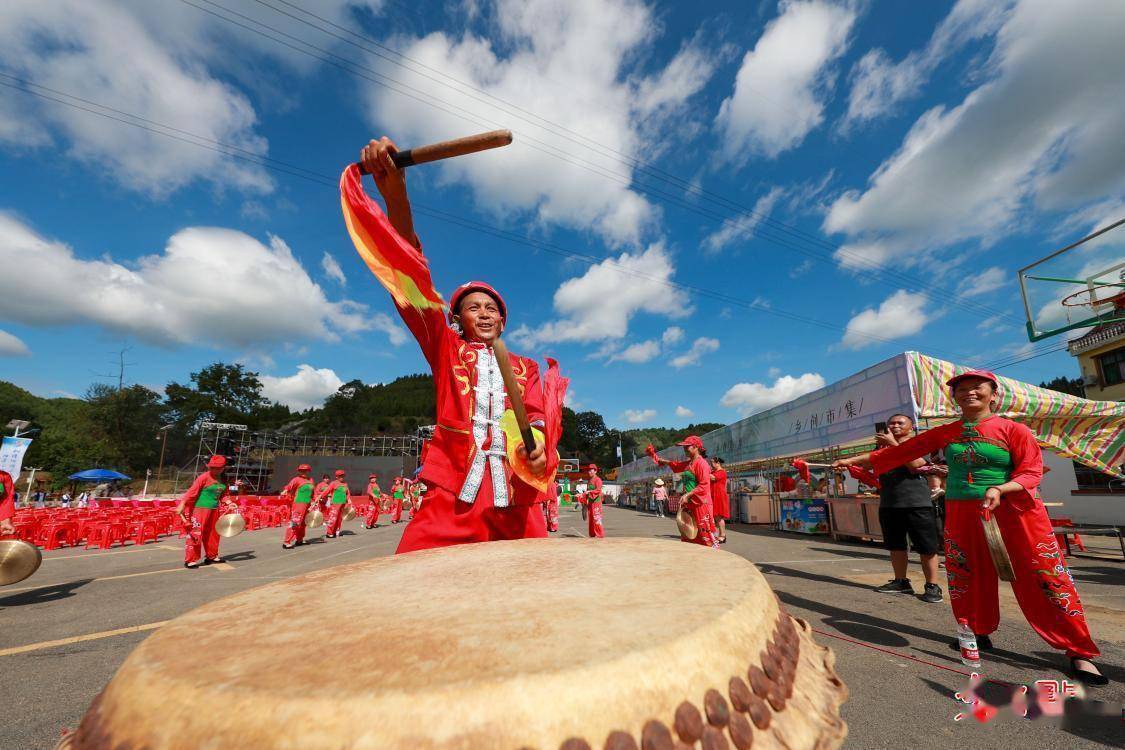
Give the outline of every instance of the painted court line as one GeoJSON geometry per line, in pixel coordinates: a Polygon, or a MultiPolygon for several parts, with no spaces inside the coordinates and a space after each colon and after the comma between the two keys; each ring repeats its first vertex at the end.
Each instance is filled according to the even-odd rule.
{"type": "MultiPolygon", "coordinates": [[[[169,573],[184,572],[189,570],[181,566],[175,568],[116,575],[94,578],[88,582],[92,583],[169,573]]],[[[40,589],[44,589],[68,585],[65,583],[52,584],[0,590],[3,594],[40,589]]],[[[205,567],[202,569],[213,569],[226,572],[236,569],[228,563],[217,563],[205,567]]]]}
{"type": "Polygon", "coordinates": [[[0,657],[56,647],[82,642],[157,629],[170,621],[161,621],[153,623],[65,638],[61,639],[30,644],[0,650],[0,657]]]}
{"type": "Polygon", "coordinates": [[[154,551],[158,550],[165,551],[179,551],[179,548],[158,544],[149,546],[147,545],[129,549],[105,552],[99,552],[56,557],[45,557],[43,562],[53,562],[92,558],[93,557],[126,554],[132,554],[140,552],[154,551]]]}

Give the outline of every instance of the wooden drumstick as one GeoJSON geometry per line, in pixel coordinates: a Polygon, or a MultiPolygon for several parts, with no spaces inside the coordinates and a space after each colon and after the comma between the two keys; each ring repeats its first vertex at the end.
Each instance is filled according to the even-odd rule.
{"type": "Polygon", "coordinates": [[[512,370],[508,351],[502,340],[498,337],[491,344],[495,356],[503,378],[508,397],[511,401],[515,417],[528,455],[535,449],[536,443],[534,435],[528,419],[524,402],[515,376],[512,370]]]}
{"type": "MultiPolygon", "coordinates": [[[[401,169],[419,164],[460,156],[509,145],[514,140],[510,130],[497,130],[398,151],[391,158],[397,168],[401,169]]],[[[361,174],[368,174],[362,164],[358,164],[361,174]]]]}

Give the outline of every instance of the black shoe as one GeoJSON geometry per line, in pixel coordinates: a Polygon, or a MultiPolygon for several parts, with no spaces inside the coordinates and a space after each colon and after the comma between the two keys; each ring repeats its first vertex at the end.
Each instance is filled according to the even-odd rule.
{"type": "Polygon", "coordinates": [[[924,592],[921,597],[922,601],[930,603],[938,603],[943,601],[943,593],[941,587],[936,584],[931,584],[927,583],[924,588],[924,592]]]}
{"type": "Polygon", "coordinates": [[[199,567],[204,562],[200,560],[192,562],[185,562],[183,567],[190,569],[195,569],[199,567]]]}
{"type": "Polygon", "coordinates": [[[226,562],[226,559],[222,557],[215,558],[206,558],[203,565],[217,564],[226,562]]]}
{"type": "Polygon", "coordinates": [[[913,594],[914,592],[912,585],[908,579],[892,579],[885,584],[874,589],[876,593],[906,593],[913,594]]]}
{"type": "Polygon", "coordinates": [[[283,543],[282,547],[287,550],[292,549],[297,545],[295,544],[287,544],[283,543]]]}
{"type": "Polygon", "coordinates": [[[1079,681],[1088,686],[1103,686],[1108,684],[1108,678],[1099,672],[1092,672],[1080,669],[1077,665],[1078,660],[1085,661],[1093,665],[1092,661],[1088,659],[1071,658],[1071,664],[1073,673],[1079,681]]]}

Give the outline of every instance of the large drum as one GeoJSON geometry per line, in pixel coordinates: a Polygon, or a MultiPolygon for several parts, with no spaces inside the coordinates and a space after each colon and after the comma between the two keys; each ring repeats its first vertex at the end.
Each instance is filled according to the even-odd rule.
{"type": "Polygon", "coordinates": [[[847,734],[838,712],[847,690],[834,672],[832,652],[813,643],[808,625],[787,615],[757,569],[741,557],[693,545],[647,539],[536,540],[481,544],[418,552],[329,569],[249,591],[208,604],[163,626],[136,649],[91,706],[70,741],[73,748],[337,748],[384,750],[395,748],[567,748],[671,750],[676,747],[835,748],[847,734]],[[367,648],[370,632],[395,648],[367,648]]]}

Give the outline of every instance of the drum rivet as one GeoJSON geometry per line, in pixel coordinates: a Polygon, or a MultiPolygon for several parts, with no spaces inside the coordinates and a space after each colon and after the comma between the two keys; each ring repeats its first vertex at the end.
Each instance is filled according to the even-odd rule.
{"type": "Polygon", "coordinates": [[[707,727],[704,731],[703,737],[701,743],[703,750],[729,750],[729,744],[724,734],[718,729],[714,727],[707,727]]]}
{"type": "Polygon", "coordinates": [[[592,749],[588,742],[581,738],[572,737],[564,741],[560,746],[560,750],[592,750],[592,749]]]}
{"type": "Polygon", "coordinates": [[[760,655],[760,661],[764,672],[769,679],[776,681],[780,674],[780,667],[778,663],[767,651],[763,650],[760,655]]]}
{"type": "Polygon", "coordinates": [[[704,706],[708,721],[713,726],[722,728],[726,726],[729,721],[729,708],[727,703],[719,691],[710,688],[705,694],[704,699],[704,706]]]}
{"type": "Polygon", "coordinates": [[[733,708],[739,712],[744,712],[748,710],[751,691],[749,687],[743,679],[736,676],[729,681],[729,686],[728,690],[733,708]]]}
{"type": "Polygon", "coordinates": [[[770,689],[767,696],[767,700],[773,710],[777,712],[784,710],[786,703],[785,695],[783,689],[775,683],[770,689]]]}
{"type": "Polygon", "coordinates": [[[633,736],[626,732],[617,730],[610,733],[605,742],[604,750],[638,750],[638,746],[633,736]]]}
{"type": "Polygon", "coordinates": [[[673,739],[670,730],[661,722],[657,720],[649,720],[644,726],[642,730],[642,750],[673,750],[673,739]]]}
{"type": "Polygon", "coordinates": [[[758,729],[763,730],[767,729],[771,721],[771,714],[768,707],[763,700],[756,695],[752,696],[748,713],[752,722],[758,729]]]}
{"type": "Polygon", "coordinates": [[[763,671],[758,666],[750,666],[748,670],[748,676],[749,682],[754,694],[761,698],[765,698],[768,692],[769,686],[769,680],[763,671]]]}
{"type": "Polygon", "coordinates": [[[674,728],[677,735],[685,742],[691,744],[701,739],[704,726],[702,716],[697,708],[688,701],[684,701],[676,708],[674,719],[674,728]]]}
{"type": "Polygon", "coordinates": [[[734,713],[731,717],[729,728],[730,737],[737,750],[748,750],[752,747],[753,741],[753,730],[749,722],[743,714],[739,713],[734,713]]]}

